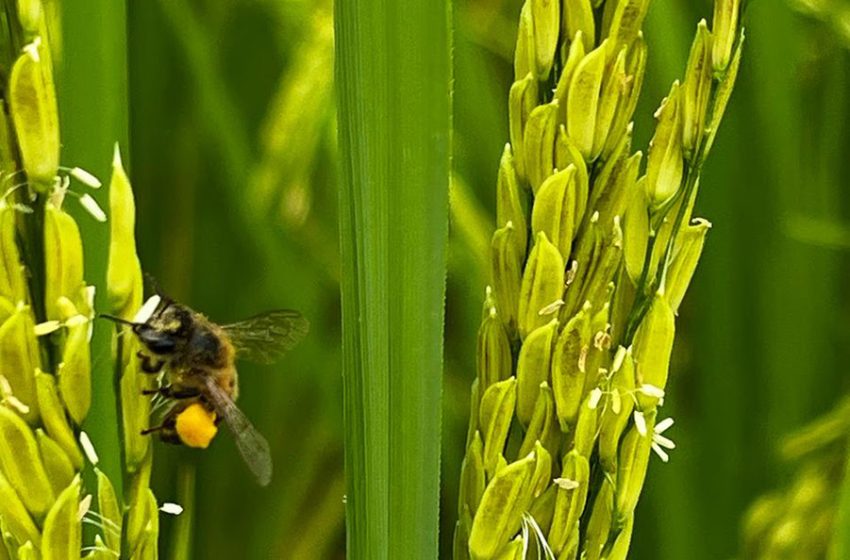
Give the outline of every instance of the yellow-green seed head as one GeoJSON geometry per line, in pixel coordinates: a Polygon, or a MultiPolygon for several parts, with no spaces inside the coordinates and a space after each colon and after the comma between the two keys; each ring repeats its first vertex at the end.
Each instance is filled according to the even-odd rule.
{"type": "Polygon", "coordinates": [[[509,97],[509,126],[511,146],[513,150],[514,162],[518,177],[522,180],[528,179],[524,142],[524,137],[527,123],[532,111],[536,107],[538,92],[538,82],[530,73],[526,73],[511,86],[509,97]]]}
{"type": "Polygon", "coordinates": [[[525,163],[528,181],[535,194],[545,179],[554,172],[554,145],[558,124],[559,107],[557,99],[552,102],[538,106],[532,110],[527,120],[523,140],[523,145],[525,156],[525,163]]]}
{"type": "Polygon", "coordinates": [[[554,553],[558,554],[567,547],[567,542],[574,531],[578,529],[579,520],[584,510],[589,488],[590,472],[588,459],[580,454],[575,449],[564,455],[561,476],[555,480],[556,494],[554,513],[551,527],[548,537],[548,542],[554,553]]]}
{"type": "Polygon", "coordinates": [[[609,44],[607,38],[601,45],[587,54],[578,64],[572,76],[567,99],[567,132],[586,161],[592,161],[600,93],[605,69],[606,55],[609,44]]]}
{"type": "Polygon", "coordinates": [[[498,229],[494,233],[491,243],[491,277],[496,311],[513,337],[517,327],[517,317],[521,287],[522,265],[523,258],[517,254],[515,238],[521,234],[510,221],[505,226],[498,229]]]}
{"type": "Polygon", "coordinates": [[[487,314],[481,324],[478,334],[477,361],[477,373],[480,385],[484,389],[511,376],[512,372],[513,362],[511,354],[510,341],[501,319],[494,308],[490,308],[492,312],[487,314]]]}
{"type": "Polygon", "coordinates": [[[65,297],[75,304],[79,304],[83,294],[83,253],[82,242],[78,226],[71,216],[51,203],[45,207],[44,226],[45,268],[45,305],[48,320],[61,320],[65,318],[60,307],[60,298],[65,297]]]}
{"type": "Polygon", "coordinates": [[[26,46],[14,64],[9,81],[9,94],[10,108],[22,160],[31,188],[44,193],[51,188],[58,170],[60,145],[58,111],[47,47],[41,37],[37,37],[32,43],[26,46]]]}
{"type": "Polygon", "coordinates": [[[740,0],[715,0],[714,4],[713,33],[715,39],[712,46],[711,58],[714,72],[719,74],[725,71],[729,64],[734,44],[737,36],[738,22],[740,7],[740,0]]]}
{"type": "Polygon", "coordinates": [[[552,386],[556,409],[561,428],[565,432],[569,431],[576,421],[580,404],[584,397],[583,390],[587,373],[586,361],[591,342],[590,313],[589,307],[585,307],[571,319],[561,331],[556,343],[552,359],[552,386]]]}
{"type": "Polygon", "coordinates": [[[633,513],[643,487],[651,452],[656,414],[654,410],[643,416],[645,424],[642,430],[635,424],[628,430],[621,443],[618,464],[617,486],[616,493],[616,510],[619,517],[619,522],[623,522],[627,517],[633,513]]]}
{"type": "Polygon", "coordinates": [[[483,443],[480,434],[477,430],[468,448],[461,469],[461,477],[459,490],[461,511],[465,508],[473,516],[477,510],[486,485],[486,479],[483,455],[483,443]]]}
{"type": "Polygon", "coordinates": [[[523,259],[526,254],[528,239],[526,216],[521,200],[519,181],[514,164],[514,159],[510,144],[506,144],[500,163],[497,184],[496,209],[497,227],[504,227],[508,222],[512,224],[516,233],[513,240],[514,246],[519,259],[523,259]]]}
{"type": "Polygon", "coordinates": [[[524,456],[531,452],[538,441],[544,446],[551,455],[558,455],[561,433],[557,418],[553,393],[547,382],[541,382],[535,407],[522,444],[517,456],[524,456]]]}
{"type": "Polygon", "coordinates": [[[129,321],[142,305],[142,276],[140,264],[136,253],[135,232],[135,205],[131,185],[122,165],[119,148],[116,144],[113,162],[112,177],[109,188],[110,212],[111,217],[109,254],[107,276],[109,307],[113,314],[129,321]]]}
{"type": "Polygon", "coordinates": [[[518,326],[520,335],[523,339],[535,329],[549,322],[552,318],[544,312],[551,309],[552,305],[562,298],[564,287],[564,261],[558,249],[548,239],[545,233],[539,232],[536,237],[536,242],[530,254],[522,277],[518,310],[518,326]]]}
{"type": "Polygon", "coordinates": [[[9,483],[17,492],[26,508],[35,518],[42,518],[48,511],[55,500],[55,496],[42,461],[33,431],[16,413],[5,407],[0,406],[0,465],[5,476],[9,483]]]}
{"type": "Polygon", "coordinates": [[[683,158],[681,112],[681,89],[678,82],[675,82],[668,96],[664,101],[656,114],[658,120],[648,155],[645,186],[648,200],[653,207],[657,207],[663,204],[673,197],[679,190],[684,168],[683,158]]]}
{"type": "Polygon", "coordinates": [[[487,474],[492,477],[498,468],[515,409],[516,399],[516,380],[513,376],[505,380],[492,385],[483,392],[479,410],[479,427],[484,443],[484,463],[487,474]]]}
{"type": "Polygon", "coordinates": [[[78,475],[72,482],[57,498],[44,523],[41,545],[42,556],[45,560],[53,559],[78,558],[81,549],[82,533],[82,518],[80,514],[80,503],[81,481],[78,475]]]}
{"type": "MultiPolygon", "coordinates": [[[[636,377],[638,386],[647,385],[663,391],[666,387],[671,355],[675,334],[675,317],[669,304],[663,295],[655,294],[649,309],[635,335],[633,353],[636,364],[636,377]]],[[[637,396],[640,410],[652,410],[660,399],[644,392],[638,392],[637,396]]]]}
{"type": "Polygon", "coordinates": [[[533,22],[535,64],[535,73],[539,80],[546,80],[550,74],[556,53],[560,29],[560,20],[561,12],[559,0],[527,0],[531,5],[531,13],[533,22]]]}
{"type": "Polygon", "coordinates": [[[576,167],[572,165],[552,175],[545,180],[536,194],[532,215],[532,232],[535,236],[540,232],[544,232],[560,252],[564,260],[569,260],[573,240],[583,217],[586,204],[586,194],[577,175],[576,167]]]}
{"type": "Polygon", "coordinates": [[[596,34],[593,7],[590,0],[565,0],[561,2],[563,12],[562,15],[562,32],[569,41],[578,41],[583,43],[586,50],[591,50],[595,44],[595,38],[596,34]],[[578,31],[582,34],[580,38],[575,38],[578,31]]]}
{"type": "Polygon", "coordinates": [[[618,448],[621,437],[629,422],[634,408],[634,400],[633,395],[636,387],[634,363],[631,350],[621,347],[617,350],[612,367],[613,371],[608,389],[611,394],[600,421],[599,452],[600,462],[605,472],[611,475],[615,475],[617,471],[617,460],[618,448]]]}
{"type": "Polygon", "coordinates": [[[552,319],[549,323],[537,328],[527,336],[520,350],[517,362],[517,393],[516,414],[521,423],[525,426],[529,426],[537,402],[541,384],[549,380],[552,349],[558,325],[557,319],[552,319]]]}
{"type": "Polygon", "coordinates": [[[75,475],[75,471],[68,456],[62,448],[41,429],[35,430],[40,453],[48,479],[55,495],[59,495],[72,481],[75,475]]]}
{"type": "Polygon", "coordinates": [[[35,423],[39,416],[39,404],[36,396],[35,369],[38,363],[38,356],[34,332],[35,327],[31,309],[23,304],[13,305],[7,300],[0,298],[0,384],[1,382],[0,401],[13,408],[29,422],[35,423]]]}
{"type": "Polygon", "coordinates": [[[703,19],[699,24],[690,53],[683,86],[682,101],[682,144],[685,157],[690,161],[697,156],[698,145],[704,134],[706,115],[712,84],[711,58],[712,38],[706,23],[703,19]]]}
{"type": "Polygon", "coordinates": [[[37,393],[42,422],[48,434],[65,451],[76,471],[81,470],[83,463],[83,455],[79,448],[73,431],[68,422],[66,413],[58,393],[54,376],[37,370],[35,377],[37,393]]]}
{"type": "Polygon", "coordinates": [[[26,297],[25,293],[26,287],[23,269],[15,237],[15,212],[13,208],[0,200],[0,296],[14,302],[24,301],[26,297]]]}
{"type": "Polygon", "coordinates": [[[587,524],[583,557],[587,560],[601,560],[604,547],[611,531],[614,506],[614,491],[612,481],[604,479],[599,492],[596,496],[592,506],[590,518],[587,524]]]}
{"type": "Polygon", "coordinates": [[[677,237],[671,262],[665,278],[665,296],[674,314],[677,313],[697,266],[702,252],[707,234],[711,227],[710,222],[702,219],[697,219],[691,224],[684,227],[677,237]]]}

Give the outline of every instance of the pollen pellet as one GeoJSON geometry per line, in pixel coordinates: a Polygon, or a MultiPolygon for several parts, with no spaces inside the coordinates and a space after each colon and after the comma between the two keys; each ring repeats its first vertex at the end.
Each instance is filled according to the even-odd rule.
{"type": "Polygon", "coordinates": [[[217,428],[215,424],[216,415],[199,404],[196,403],[189,406],[177,416],[176,425],[176,430],[182,442],[188,446],[196,448],[206,448],[217,433],[217,428]]]}

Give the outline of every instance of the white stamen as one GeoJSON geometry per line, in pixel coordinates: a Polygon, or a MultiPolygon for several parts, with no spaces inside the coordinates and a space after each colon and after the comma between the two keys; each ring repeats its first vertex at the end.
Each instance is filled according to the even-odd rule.
{"type": "Polygon", "coordinates": [[[91,342],[93,334],[94,323],[90,320],[94,318],[94,303],[96,292],[96,287],[93,285],[84,287],[84,296],[88,305],[89,310],[90,308],[89,325],[87,335],[87,341],[91,342]]]}
{"type": "Polygon", "coordinates": [[[78,517],[78,521],[82,521],[87,512],[89,511],[93,498],[91,494],[88,494],[81,500],[78,507],[78,511],[77,515],[78,517]]]}
{"type": "Polygon", "coordinates": [[[675,443],[671,440],[662,435],[656,433],[653,437],[653,442],[658,445],[666,449],[672,450],[676,448],[675,443]]]}
{"type": "Polygon", "coordinates": [[[178,516],[183,513],[184,509],[181,505],[174,503],[168,502],[164,502],[160,508],[160,511],[167,514],[172,515],[178,516]]]}
{"type": "MultiPolygon", "coordinates": [[[[598,331],[594,337],[594,347],[600,350],[604,350],[610,347],[611,337],[609,333],[605,331],[598,331]]],[[[606,330],[607,328],[610,326],[606,326],[606,330]]]]}
{"type": "Polygon", "coordinates": [[[657,443],[652,443],[651,446],[652,450],[657,454],[662,461],[666,463],[669,462],[669,456],[657,443]]]}
{"type": "MultiPolygon", "coordinates": [[[[528,513],[523,513],[523,523],[524,527],[530,527],[533,532],[538,545],[538,559],[540,556],[541,549],[543,553],[543,557],[547,560],[556,560],[554,553],[548,543],[547,539],[539,525],[532,515],[528,513]]],[[[527,531],[524,530],[523,533],[525,538],[524,553],[523,558],[525,558],[527,554],[527,549],[526,549],[528,542],[527,531]]]]}
{"type": "Polygon", "coordinates": [[[30,411],[30,407],[21,401],[13,395],[7,395],[5,398],[5,402],[13,408],[19,412],[24,415],[28,414],[30,411]]]}
{"type": "Polygon", "coordinates": [[[650,384],[642,384],[638,390],[645,395],[650,397],[659,398],[663,398],[665,394],[664,390],[654,385],[650,384]]]}
{"type": "Polygon", "coordinates": [[[591,391],[588,402],[588,407],[592,410],[596,409],[603,395],[603,393],[601,389],[597,387],[591,391]]]}
{"type": "Polygon", "coordinates": [[[90,545],[92,546],[86,546],[81,548],[81,552],[85,555],[88,555],[89,553],[94,551],[101,552],[110,556],[114,556],[116,558],[120,558],[119,553],[108,548],[104,546],[90,545]]]}
{"type": "Polygon", "coordinates": [[[51,320],[35,325],[34,329],[34,333],[36,337],[47,335],[56,331],[61,327],[61,323],[56,320],[51,320]]]}
{"type": "Polygon", "coordinates": [[[654,429],[655,434],[660,434],[664,432],[674,424],[674,420],[671,416],[657,423],[654,429]]]}
{"type": "Polygon", "coordinates": [[[565,286],[569,286],[575,279],[577,273],[578,267],[578,260],[572,260],[569,267],[566,272],[565,279],[565,286]]]}
{"type": "Polygon", "coordinates": [[[633,415],[634,419],[635,425],[640,435],[645,437],[647,434],[647,427],[644,415],[642,412],[636,410],[633,415]]]}
{"type": "Polygon", "coordinates": [[[0,392],[4,397],[12,394],[12,388],[10,383],[6,377],[0,374],[0,392]]]}
{"type": "Polygon", "coordinates": [[[589,349],[587,346],[583,346],[580,351],[578,362],[578,367],[583,374],[586,370],[586,362],[589,349]]]}
{"type": "Polygon", "coordinates": [[[87,212],[96,220],[100,222],[107,222],[107,216],[93,197],[86,193],[79,197],[80,203],[87,212]]]}
{"type": "Polygon", "coordinates": [[[85,170],[78,167],[74,167],[69,172],[69,174],[81,183],[92,188],[97,189],[103,185],[100,180],[92,174],[85,170]]]}
{"type": "Polygon", "coordinates": [[[35,62],[40,62],[40,56],[38,52],[38,49],[41,44],[41,38],[37,36],[32,42],[28,44],[23,47],[23,51],[27,53],[35,62]]]}
{"type": "Polygon", "coordinates": [[[78,314],[71,317],[65,321],[64,325],[67,327],[75,327],[86,323],[90,320],[83,315],[78,314]]]}
{"type": "Polygon", "coordinates": [[[132,321],[134,323],[143,323],[147,322],[159,305],[161,300],[160,296],[154,295],[147,300],[135,315],[132,321]]]}
{"type": "Polygon", "coordinates": [[[553,302],[545,306],[538,311],[538,316],[549,315],[555,313],[566,303],[562,299],[558,299],[553,302]]]}
{"type": "Polygon", "coordinates": [[[612,406],[612,410],[615,414],[619,414],[621,411],[621,397],[619,391],[616,389],[614,389],[611,394],[612,402],[611,400],[612,406]]]}
{"type": "Polygon", "coordinates": [[[565,478],[555,478],[553,481],[555,485],[564,490],[573,490],[579,487],[580,485],[578,481],[573,480],[565,478]]]}
{"type": "Polygon", "coordinates": [[[92,285],[89,285],[84,288],[85,299],[89,307],[92,308],[94,307],[94,303],[96,292],[96,286],[92,285]]]}
{"type": "Polygon", "coordinates": [[[95,449],[88,435],[85,431],[81,431],[79,435],[79,440],[82,448],[90,464],[94,466],[98,464],[99,458],[95,449]]]}
{"type": "Polygon", "coordinates": [[[0,375],[0,401],[4,402],[8,405],[17,410],[22,414],[28,414],[30,410],[29,406],[25,404],[13,395],[11,384],[5,376],[0,375]]]}
{"type": "Polygon", "coordinates": [[[625,358],[626,353],[626,349],[624,347],[620,346],[617,351],[613,360],[611,371],[616,372],[621,368],[625,358]]]}

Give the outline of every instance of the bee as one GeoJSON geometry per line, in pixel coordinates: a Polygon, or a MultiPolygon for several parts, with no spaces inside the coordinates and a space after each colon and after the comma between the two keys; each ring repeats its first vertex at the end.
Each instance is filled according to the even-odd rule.
{"type": "Polygon", "coordinates": [[[218,425],[223,419],[231,432],[241,455],[259,483],[264,486],[271,482],[272,464],[269,444],[235,404],[239,394],[239,387],[236,360],[241,358],[262,363],[270,363],[301,340],[309,329],[309,322],[297,311],[283,309],[265,312],[240,322],[220,325],[188,307],[160,294],[150,297],[132,322],[111,316],[104,317],[129,326],[143,348],[137,353],[142,371],[149,374],[161,374],[159,386],[143,393],[160,395],[173,403],[163,416],[160,424],[144,430],[143,434],[158,433],[162,440],[169,443],[205,448],[216,434],[218,425]]]}

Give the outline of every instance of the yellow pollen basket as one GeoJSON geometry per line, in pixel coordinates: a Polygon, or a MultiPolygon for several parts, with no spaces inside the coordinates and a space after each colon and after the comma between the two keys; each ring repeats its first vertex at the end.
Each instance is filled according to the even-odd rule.
{"type": "Polygon", "coordinates": [[[175,429],[182,442],[189,447],[198,448],[206,448],[217,433],[217,427],[215,424],[216,414],[208,410],[198,402],[190,405],[177,416],[175,429]]]}

